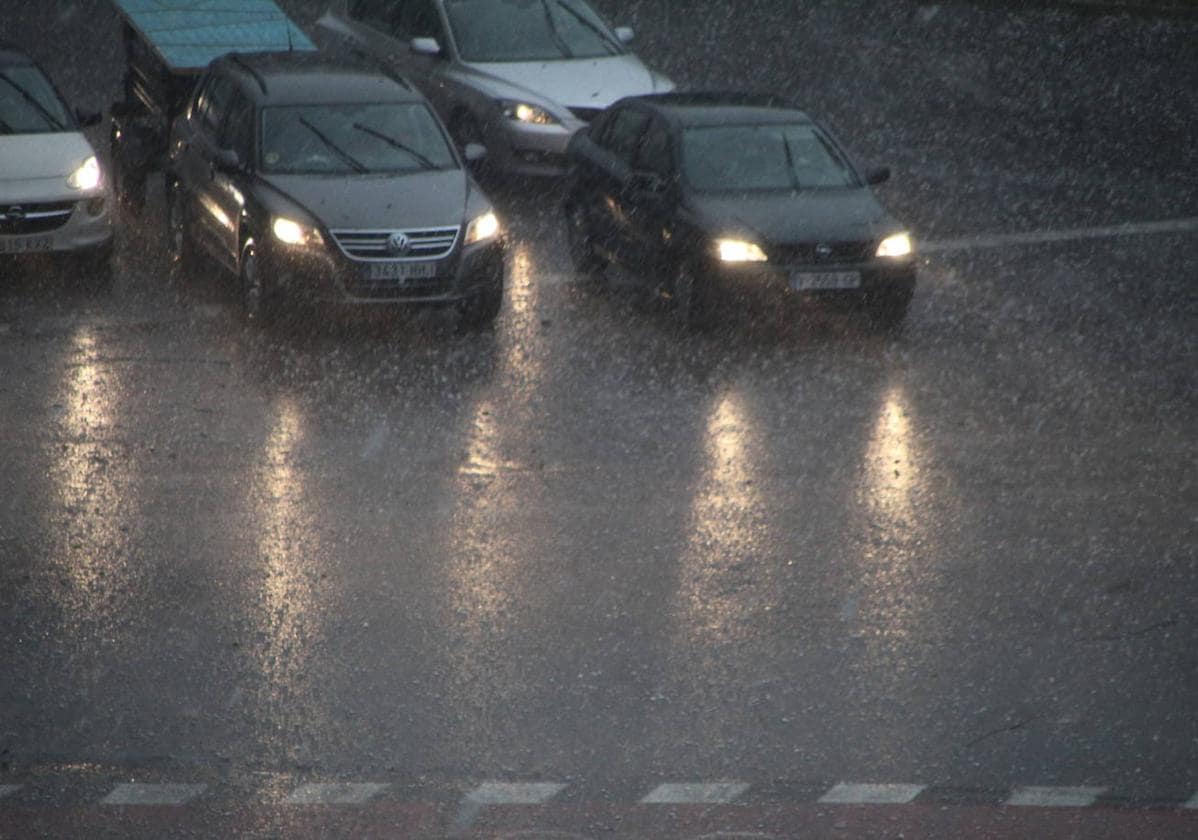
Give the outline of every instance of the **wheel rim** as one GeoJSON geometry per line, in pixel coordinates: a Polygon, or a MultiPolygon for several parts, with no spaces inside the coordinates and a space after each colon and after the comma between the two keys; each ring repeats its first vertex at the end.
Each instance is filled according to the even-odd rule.
{"type": "Polygon", "coordinates": [[[257,261],[255,252],[250,247],[243,258],[242,269],[242,288],[243,308],[248,318],[255,320],[260,317],[262,305],[262,290],[261,279],[257,267],[257,261]]]}

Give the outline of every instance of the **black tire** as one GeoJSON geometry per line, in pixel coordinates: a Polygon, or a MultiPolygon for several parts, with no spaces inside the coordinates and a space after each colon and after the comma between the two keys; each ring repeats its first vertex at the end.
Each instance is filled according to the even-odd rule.
{"type": "Polygon", "coordinates": [[[900,291],[891,291],[876,295],[869,303],[869,321],[874,328],[884,333],[897,333],[902,330],[913,295],[913,289],[904,289],[900,291]]]}
{"type": "Polygon", "coordinates": [[[243,315],[247,322],[264,326],[276,320],[278,313],[278,304],[277,295],[268,282],[268,273],[264,272],[257,245],[251,241],[244,244],[239,262],[239,291],[243,315]]]}
{"type": "Polygon", "coordinates": [[[194,269],[196,254],[194,243],[189,234],[189,221],[181,190],[178,185],[173,184],[168,187],[166,223],[167,245],[172,275],[181,278],[185,277],[194,269]]]}
{"type": "Polygon", "coordinates": [[[122,164],[118,144],[114,134],[111,144],[111,172],[113,192],[118,209],[131,218],[140,218],[144,209],[146,190],[146,179],[144,175],[139,176],[129,172],[122,164]]]}
{"type": "Polygon", "coordinates": [[[587,223],[585,212],[580,204],[570,202],[565,209],[568,248],[573,269],[578,279],[590,285],[596,285],[602,280],[607,264],[605,260],[595,252],[591,240],[592,236],[587,223]]]}
{"type": "Polygon", "coordinates": [[[693,264],[685,260],[676,265],[669,288],[674,319],[680,326],[692,330],[704,330],[711,326],[714,314],[713,291],[693,264]]]}
{"type": "Polygon", "coordinates": [[[459,313],[460,323],[463,328],[470,330],[475,330],[487,328],[493,324],[502,308],[503,300],[503,286],[496,283],[459,305],[459,313]]]}

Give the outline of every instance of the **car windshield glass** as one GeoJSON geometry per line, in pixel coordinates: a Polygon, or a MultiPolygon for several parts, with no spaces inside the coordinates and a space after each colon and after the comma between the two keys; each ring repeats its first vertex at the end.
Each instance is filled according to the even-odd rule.
{"type": "Polygon", "coordinates": [[[687,178],[695,189],[701,191],[775,191],[838,188],[858,186],[858,182],[851,168],[827,138],[815,126],[778,124],[689,128],[683,132],[684,159],[687,178]]]}
{"type": "Polygon", "coordinates": [[[456,168],[458,164],[440,127],[426,105],[419,103],[365,104],[293,106],[270,107],[264,110],[261,167],[267,173],[306,174],[391,173],[456,168]]]}
{"type": "Polygon", "coordinates": [[[467,62],[510,62],[589,58],[619,54],[623,51],[619,42],[595,12],[582,0],[448,0],[445,6],[460,55],[467,62]]]}
{"type": "Polygon", "coordinates": [[[29,66],[0,67],[0,134],[34,134],[74,130],[74,123],[67,108],[57,95],[49,81],[36,67],[29,66]]]}

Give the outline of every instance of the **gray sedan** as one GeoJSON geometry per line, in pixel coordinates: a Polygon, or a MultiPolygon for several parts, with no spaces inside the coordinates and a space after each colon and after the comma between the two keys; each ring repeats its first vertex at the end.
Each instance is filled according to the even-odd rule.
{"type": "Polygon", "coordinates": [[[560,175],[564,170],[566,147],[572,135],[613,102],[628,96],[673,90],[672,81],[648,68],[626,48],[634,36],[630,28],[610,28],[584,0],[336,0],[319,22],[318,39],[338,42],[382,59],[419,86],[442,116],[460,147],[476,142],[488,147],[487,166],[516,175],[560,175]]]}

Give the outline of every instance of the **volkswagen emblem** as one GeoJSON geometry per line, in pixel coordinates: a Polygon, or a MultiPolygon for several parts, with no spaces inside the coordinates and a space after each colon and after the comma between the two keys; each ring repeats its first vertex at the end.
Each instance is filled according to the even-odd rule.
{"type": "Polygon", "coordinates": [[[402,232],[394,232],[389,237],[387,241],[387,248],[388,252],[394,255],[404,255],[408,253],[410,249],[410,241],[408,236],[402,232]]]}
{"type": "Polygon", "coordinates": [[[26,218],[26,214],[24,210],[21,206],[10,206],[4,215],[4,218],[9,221],[16,222],[20,222],[26,218]]]}
{"type": "Polygon", "coordinates": [[[833,249],[831,245],[825,243],[821,243],[815,246],[815,254],[818,259],[825,260],[831,257],[833,253],[833,249]]]}

